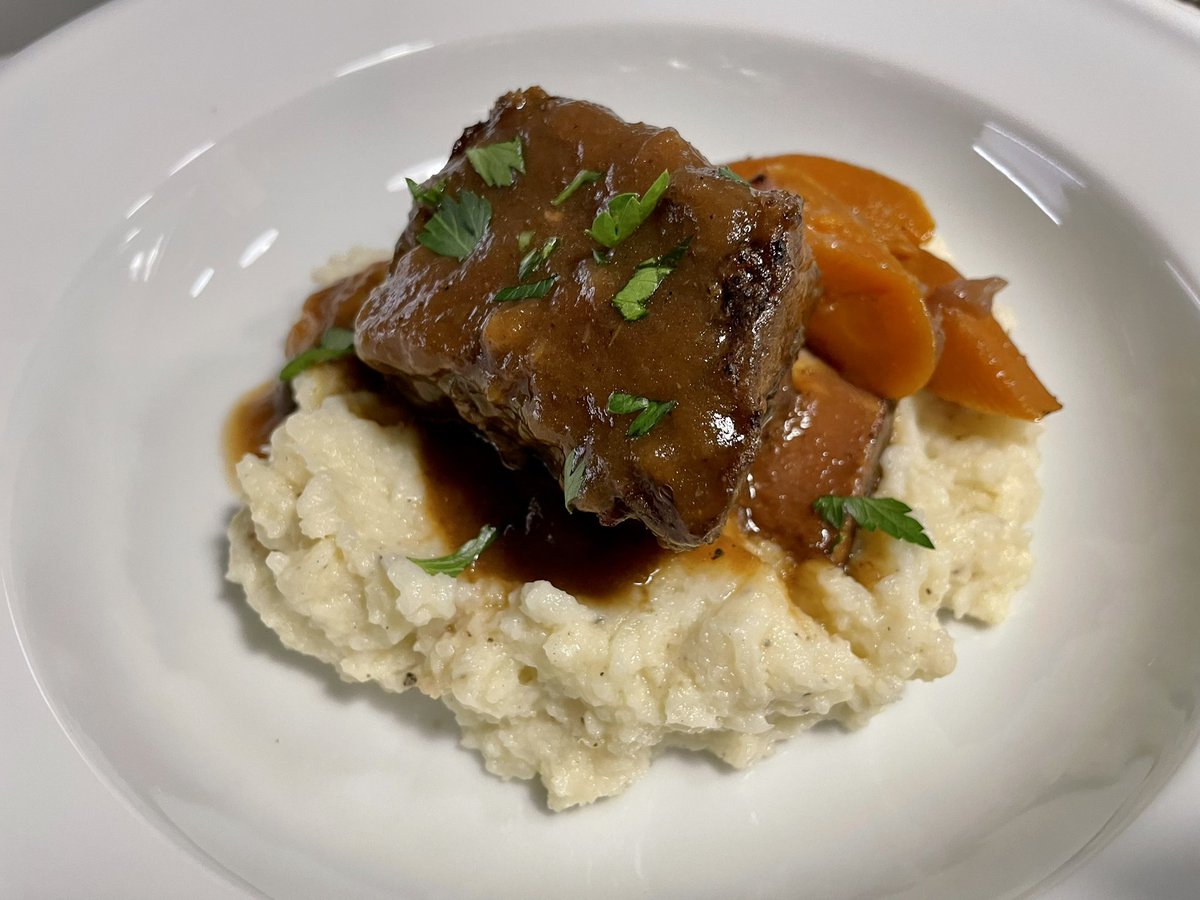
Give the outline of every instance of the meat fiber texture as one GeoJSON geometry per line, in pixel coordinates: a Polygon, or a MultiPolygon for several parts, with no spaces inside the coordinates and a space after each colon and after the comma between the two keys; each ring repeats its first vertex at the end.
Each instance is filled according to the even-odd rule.
{"type": "Polygon", "coordinates": [[[596,514],[606,524],[638,519],[666,546],[685,549],[716,539],[760,444],[769,404],[802,341],[803,323],[819,292],[819,279],[801,234],[802,200],[784,192],[760,191],[723,176],[674,130],[624,122],[602,106],[552,97],[535,87],[500,99],[488,120],[465,131],[446,166],[427,186],[445,182],[445,196],[461,199],[467,191],[487,200],[493,213],[485,235],[465,259],[437,254],[416,240],[436,211],[419,203],[396,247],[390,278],[365,304],[356,323],[357,353],[367,364],[393,375],[408,394],[429,405],[449,406],[488,437],[514,466],[536,459],[562,481],[567,457],[583,466],[583,483],[574,508],[596,514]],[[665,170],[671,183],[649,219],[598,261],[601,246],[585,233],[611,197],[627,191],[642,195],[665,170]],[[687,241],[677,266],[649,299],[646,317],[628,322],[612,301],[641,265],[687,241]],[[546,296],[511,302],[496,301],[496,292],[517,284],[524,234],[533,249],[556,237],[558,242],[536,277],[555,279],[546,296]],[[489,186],[472,166],[466,151],[518,139],[525,166],[508,186],[489,186]],[[632,417],[607,411],[607,400],[614,391],[677,405],[650,432],[638,438],[626,435],[632,417]],[[553,200],[584,169],[600,175],[556,206],[553,200]]]}

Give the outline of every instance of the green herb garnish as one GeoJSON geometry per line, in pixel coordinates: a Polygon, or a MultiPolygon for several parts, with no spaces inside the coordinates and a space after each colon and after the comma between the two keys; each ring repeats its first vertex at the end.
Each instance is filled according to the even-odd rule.
{"type": "Polygon", "coordinates": [[[521,231],[517,238],[517,242],[518,250],[522,252],[526,251],[530,246],[535,235],[533,230],[521,231]]]}
{"type": "Polygon", "coordinates": [[[677,406],[676,401],[654,401],[647,398],[622,392],[612,392],[607,400],[607,411],[618,414],[639,413],[626,430],[626,435],[630,437],[639,437],[648,433],[672,410],[677,406]]]}
{"type": "Polygon", "coordinates": [[[499,530],[491,525],[484,525],[476,537],[466,542],[455,552],[444,556],[424,559],[408,557],[409,561],[414,563],[430,574],[447,574],[455,577],[472,565],[496,538],[499,530]]]}
{"type": "Polygon", "coordinates": [[[663,255],[646,260],[639,265],[630,279],[613,298],[612,302],[626,321],[637,321],[648,314],[648,301],[669,274],[673,272],[690,244],[693,237],[689,236],[663,255]]]}
{"type": "Polygon", "coordinates": [[[295,356],[280,370],[279,377],[282,381],[288,382],[307,369],[318,364],[348,357],[354,355],[354,332],[349,329],[333,327],[325,331],[318,345],[295,356]]]}
{"type": "Polygon", "coordinates": [[[573,179],[561,193],[551,201],[551,205],[556,207],[561,205],[575,193],[583,185],[596,182],[603,178],[603,173],[587,169],[582,169],[575,175],[573,179]]]}
{"type": "Polygon", "coordinates": [[[636,193],[620,193],[609,201],[605,209],[598,213],[587,233],[598,243],[609,248],[614,247],[636,230],[651,214],[669,185],[669,172],[665,171],[652,183],[640,199],[636,193]]]}
{"type": "Polygon", "coordinates": [[[934,545],[919,521],[907,514],[912,512],[911,507],[901,501],[891,498],[826,495],[813,501],[813,508],[826,522],[841,530],[848,515],[862,528],[871,531],[880,530],[896,538],[933,550],[934,545]]]}
{"type": "Polygon", "coordinates": [[[613,261],[611,252],[601,250],[597,248],[592,250],[592,256],[595,262],[599,265],[606,266],[611,265],[613,261]]]}
{"type": "Polygon", "coordinates": [[[582,492],[586,474],[586,451],[584,447],[577,447],[564,457],[563,475],[564,505],[570,511],[574,502],[582,492]]]}
{"type": "Polygon", "coordinates": [[[518,282],[524,282],[546,264],[550,256],[558,246],[559,241],[558,237],[552,237],[540,248],[531,249],[521,260],[518,269],[518,282]]]}
{"type": "MultiPolygon", "coordinates": [[[[545,242],[542,247],[529,250],[521,260],[518,269],[518,284],[499,290],[492,298],[497,301],[511,301],[543,297],[547,295],[558,278],[553,272],[547,277],[534,282],[528,282],[529,278],[543,268],[560,241],[557,237],[552,237],[545,242]]],[[[529,236],[532,240],[532,232],[526,232],[529,236]]]]}
{"type": "Polygon", "coordinates": [[[718,176],[734,182],[748,185],[749,183],[743,178],[727,166],[722,166],[717,169],[718,176]]]}
{"type": "Polygon", "coordinates": [[[489,201],[469,191],[462,191],[457,201],[448,195],[441,198],[437,211],[428,221],[416,239],[422,244],[439,255],[454,257],[461,261],[469,255],[482,238],[490,222],[492,211],[489,201]]]}
{"type": "Polygon", "coordinates": [[[513,172],[525,174],[522,142],[520,136],[508,141],[480,147],[473,147],[466,150],[466,155],[471,164],[487,185],[492,187],[503,186],[511,186],[513,182],[513,172]]]}
{"type": "Polygon", "coordinates": [[[442,179],[426,189],[410,178],[405,178],[408,188],[415,202],[419,204],[423,204],[436,209],[442,198],[448,184],[448,179],[442,179]]]}
{"type": "Polygon", "coordinates": [[[541,298],[547,295],[557,279],[557,275],[552,275],[544,279],[534,282],[507,287],[497,291],[493,299],[497,301],[513,301],[536,298],[541,298]]]}

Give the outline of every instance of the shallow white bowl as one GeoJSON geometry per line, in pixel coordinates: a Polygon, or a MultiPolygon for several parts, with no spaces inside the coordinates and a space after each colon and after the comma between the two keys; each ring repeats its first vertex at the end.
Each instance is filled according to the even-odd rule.
{"type": "MultiPolygon", "coordinates": [[[[147,816],[246,885],[277,897],[789,896],[949,898],[1019,896],[1111,837],[1152,797],[1194,741],[1200,688],[1200,558],[1189,549],[1200,523],[1191,461],[1200,436],[1200,324],[1193,282],[1198,261],[1162,232],[1171,222],[1092,161],[1087,147],[1059,141],[1023,110],[999,108],[977,94],[815,37],[737,31],[716,25],[530,22],[528,29],[450,42],[414,39],[344,64],[303,94],[181,154],[169,170],[94,233],[39,334],[4,430],[2,571],[18,631],[46,698],[86,758],[147,816]],[[223,583],[223,529],[232,507],[219,452],[220,422],[238,393],[270,376],[313,267],[353,244],[390,245],[406,217],[405,175],[420,179],[438,168],[455,136],[504,90],[533,83],[607,104],[627,118],[672,124],[715,160],[794,150],[834,155],[888,172],[922,191],[964,271],[1007,276],[1019,343],[1066,407],[1046,424],[1035,574],[1008,623],[991,631],[957,627],[960,667],[949,679],[919,686],[860,733],[818,729],[745,774],[672,753],[624,797],[566,815],[547,815],[539,791],[487,777],[475,756],[457,748],[452,720],[432,702],[343,685],[320,665],[287,653],[223,583]]],[[[118,127],[113,142],[135,141],[136,130],[118,127]]]]}

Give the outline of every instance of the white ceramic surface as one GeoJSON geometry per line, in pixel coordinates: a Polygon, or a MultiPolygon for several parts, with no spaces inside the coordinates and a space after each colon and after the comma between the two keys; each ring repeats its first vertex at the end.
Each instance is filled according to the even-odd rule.
{"type": "MultiPolygon", "coordinates": [[[[760,18],[735,28],[718,3],[603,9],[537,3],[490,23],[475,3],[402,13],[386,2],[320,6],[183,4],[169,17],[151,3],[123,2],[14,61],[0,80],[0,237],[7,248],[0,278],[5,424],[0,469],[0,560],[17,628],[43,692],[85,759],[147,820],[241,886],[275,896],[795,896],[981,897],[1018,896],[1113,837],[1162,786],[1195,738],[1200,652],[1192,449],[1200,436],[1197,206],[1200,122],[1177,111],[1200,108],[1200,25],[1164,5],[1010,3],[1001,11],[922,1],[900,15],[889,5],[768,4],[760,18]],[[818,730],[746,774],[671,755],[624,798],[561,817],[541,813],[537,792],[485,776],[435,705],[340,685],[318,666],[286,654],[221,583],[221,529],[231,507],[217,454],[220,417],[239,391],[271,374],[281,334],[315,264],[353,242],[389,244],[406,210],[403,175],[430,172],[458,131],[506,87],[534,82],[610,104],[626,117],[673,123],[714,158],[802,148],[872,164],[921,188],[965,269],[1005,273],[1023,346],[1067,405],[1047,426],[1036,574],[1009,624],[988,632],[959,627],[960,671],[910,694],[857,735],[818,730]]],[[[107,871],[112,896],[151,896],[166,877],[107,871]]],[[[179,854],[171,857],[186,894],[230,893],[179,854]]],[[[33,897],[48,861],[13,857],[4,861],[33,897]]],[[[3,708],[5,732],[37,727],[35,706],[9,700],[3,708]]],[[[14,836],[45,795],[32,790],[3,823],[14,836]]],[[[1154,843],[1186,857],[1196,831],[1158,832],[1154,843]]],[[[1183,866],[1159,895],[1185,898],[1197,870],[1183,866]]],[[[1148,875],[1088,896],[1147,895],[1148,875]]],[[[1200,798],[1200,781],[1186,773],[1174,796],[1200,798]]],[[[31,856],[58,851],[47,829],[31,856]]],[[[77,895],[102,896],[81,877],[77,895]]]]}

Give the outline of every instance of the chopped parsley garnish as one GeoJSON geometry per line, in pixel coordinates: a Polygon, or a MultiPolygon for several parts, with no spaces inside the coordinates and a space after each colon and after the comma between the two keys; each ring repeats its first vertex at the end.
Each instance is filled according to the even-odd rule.
{"type": "Polygon", "coordinates": [[[896,538],[933,550],[934,545],[919,521],[907,514],[912,512],[911,507],[901,501],[891,498],[827,495],[813,501],[813,509],[828,523],[841,530],[847,516],[855,520],[860,528],[871,531],[880,530],[896,538]]]}
{"type": "Polygon", "coordinates": [[[354,355],[354,332],[349,329],[333,327],[325,331],[318,345],[295,356],[280,370],[279,377],[284,382],[290,381],[303,371],[317,364],[344,358],[354,355]]]}
{"type": "Polygon", "coordinates": [[[559,240],[556,236],[546,241],[542,247],[529,250],[519,263],[518,272],[518,281],[523,283],[545,265],[551,255],[558,246],[559,240]]]}
{"type": "Polygon", "coordinates": [[[596,182],[603,178],[603,173],[587,169],[582,169],[575,175],[573,179],[561,193],[551,201],[551,205],[556,207],[561,205],[573,195],[583,185],[596,182]]]}
{"type": "Polygon", "coordinates": [[[442,196],[436,212],[427,222],[417,238],[420,243],[435,253],[456,258],[461,261],[467,257],[483,237],[491,220],[492,210],[488,200],[464,189],[457,200],[447,195],[442,196]]]}
{"type": "Polygon", "coordinates": [[[473,147],[466,150],[466,155],[471,164],[487,185],[494,187],[502,186],[506,187],[513,185],[513,172],[525,174],[522,142],[520,136],[509,141],[478,147],[473,147]]]}
{"type": "MultiPolygon", "coordinates": [[[[499,290],[492,298],[497,301],[512,301],[545,297],[549,292],[558,278],[557,274],[552,273],[537,281],[531,282],[527,281],[544,267],[547,261],[558,245],[559,241],[558,237],[552,237],[545,242],[542,247],[529,250],[521,260],[518,267],[518,284],[499,290]]],[[[526,232],[532,237],[533,232],[526,232]]]]}
{"type": "Polygon", "coordinates": [[[640,199],[636,193],[620,193],[609,201],[605,209],[597,214],[591,227],[587,233],[599,244],[611,248],[623,241],[649,217],[669,185],[669,172],[665,171],[652,183],[640,199]]]}
{"type": "Polygon", "coordinates": [[[648,315],[648,301],[669,274],[673,272],[693,239],[689,236],[663,255],[646,260],[639,265],[630,279],[614,297],[612,302],[626,321],[636,321],[648,315]]]}
{"type": "Polygon", "coordinates": [[[527,230],[519,233],[517,240],[518,250],[522,252],[526,251],[530,246],[535,235],[534,230],[527,230]]]}
{"type": "Polygon", "coordinates": [[[414,563],[430,574],[447,574],[455,577],[471,566],[496,538],[499,530],[492,525],[484,525],[477,536],[465,543],[453,553],[444,556],[424,559],[408,557],[409,561],[414,563]]]}
{"type": "Polygon", "coordinates": [[[557,279],[557,275],[553,275],[535,282],[521,284],[504,288],[498,291],[494,296],[495,301],[513,301],[536,298],[542,298],[548,294],[557,279]]]}
{"type": "Polygon", "coordinates": [[[727,166],[720,166],[717,170],[719,176],[726,179],[734,182],[748,185],[749,183],[743,178],[727,166]]]}
{"type": "Polygon", "coordinates": [[[628,437],[639,437],[648,433],[672,410],[677,406],[676,401],[659,402],[643,397],[622,392],[614,392],[608,397],[607,410],[617,414],[626,414],[636,412],[639,413],[625,431],[628,437]]]}
{"type": "Polygon", "coordinates": [[[441,201],[448,184],[448,179],[442,179],[425,189],[411,178],[405,178],[408,188],[415,202],[419,204],[423,204],[436,209],[441,201]]]}
{"type": "Polygon", "coordinates": [[[564,505],[570,511],[574,502],[582,492],[586,474],[586,451],[584,447],[577,447],[564,457],[563,475],[564,505]]]}

